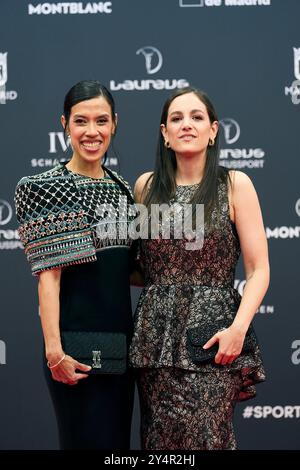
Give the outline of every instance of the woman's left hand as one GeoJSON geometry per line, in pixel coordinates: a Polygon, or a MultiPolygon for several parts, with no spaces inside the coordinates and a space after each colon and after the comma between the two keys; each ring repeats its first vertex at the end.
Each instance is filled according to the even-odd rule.
{"type": "Polygon", "coordinates": [[[223,364],[221,365],[231,364],[240,354],[242,350],[243,344],[245,337],[245,332],[237,328],[233,325],[229,326],[231,327],[225,329],[218,332],[212,337],[211,337],[203,347],[205,349],[207,349],[217,342],[219,343],[219,348],[214,360],[216,364],[223,364]]]}

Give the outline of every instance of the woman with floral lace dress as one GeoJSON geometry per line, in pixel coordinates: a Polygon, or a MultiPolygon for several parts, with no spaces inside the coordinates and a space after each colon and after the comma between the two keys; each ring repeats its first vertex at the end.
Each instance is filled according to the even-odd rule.
{"type": "Polygon", "coordinates": [[[138,178],[135,187],[136,200],[145,204],[150,212],[152,204],[168,203],[173,212],[185,204],[204,204],[205,217],[203,246],[196,249],[186,249],[187,238],[176,239],[163,237],[160,224],[159,236],[141,240],[139,258],[144,271],[145,286],[140,297],[135,317],[135,329],[130,351],[131,364],[137,371],[141,410],[142,447],[149,450],[196,449],[236,449],[236,443],[232,422],[235,403],[255,396],[255,384],[266,379],[256,338],[252,350],[242,350],[247,331],[268,287],[269,271],[267,245],[262,217],[256,192],[249,178],[242,172],[228,170],[220,166],[218,160],[218,120],[213,106],[206,94],[196,89],[186,88],[175,92],[165,103],[162,114],[156,166],[153,173],[147,173],[138,178]],[[211,362],[196,363],[188,348],[187,335],[189,330],[209,323],[212,317],[219,320],[231,318],[229,326],[215,332],[203,346],[207,351],[214,345],[219,347],[211,362]],[[235,269],[241,251],[243,256],[246,279],[244,294],[242,299],[233,287],[235,269]]]}

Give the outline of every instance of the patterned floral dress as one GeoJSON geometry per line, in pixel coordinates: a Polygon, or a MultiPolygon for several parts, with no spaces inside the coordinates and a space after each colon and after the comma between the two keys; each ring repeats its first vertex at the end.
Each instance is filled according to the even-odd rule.
{"type": "MultiPolygon", "coordinates": [[[[211,229],[206,224],[203,248],[196,250],[186,250],[186,239],[150,239],[141,241],[140,258],[145,274],[145,286],[139,300],[135,316],[135,328],[130,353],[131,365],[138,369],[138,384],[140,397],[142,421],[142,445],[144,449],[192,449],[236,449],[236,444],[232,423],[233,410],[237,401],[255,396],[255,384],[264,380],[265,376],[258,345],[253,352],[241,354],[231,365],[217,365],[213,362],[203,365],[196,365],[189,356],[187,349],[187,329],[203,323],[213,309],[217,318],[223,318],[237,310],[240,300],[238,292],[233,288],[235,269],[240,253],[240,245],[235,226],[230,220],[228,198],[228,183],[219,181],[218,194],[219,215],[213,210],[211,229]]],[[[178,186],[170,205],[189,203],[197,185],[178,186]]]]}

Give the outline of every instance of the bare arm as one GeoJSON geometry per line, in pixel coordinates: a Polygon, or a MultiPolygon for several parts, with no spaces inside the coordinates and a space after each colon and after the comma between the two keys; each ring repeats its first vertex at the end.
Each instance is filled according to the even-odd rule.
{"type": "Polygon", "coordinates": [[[244,264],[246,279],[246,283],[241,303],[235,318],[231,326],[215,335],[206,343],[205,348],[211,347],[215,342],[219,341],[219,349],[214,362],[224,364],[231,363],[241,352],[245,336],[248,328],[267,290],[269,283],[269,267],[267,243],[262,216],[258,199],[256,192],[252,183],[248,176],[241,172],[234,172],[233,177],[233,186],[230,193],[231,211],[231,216],[235,223],[240,241],[244,264]]]}
{"type": "Polygon", "coordinates": [[[137,179],[137,180],[134,187],[134,195],[136,203],[143,203],[145,196],[150,185],[152,180],[151,176],[153,176],[153,172],[147,172],[143,174],[137,179]]]}
{"type": "Polygon", "coordinates": [[[44,271],[39,276],[38,291],[39,297],[40,315],[41,321],[45,344],[45,352],[47,360],[51,363],[56,363],[64,354],[61,343],[59,325],[59,297],[60,289],[61,269],[54,269],[52,270],[44,271]]]}
{"type": "Polygon", "coordinates": [[[52,269],[42,272],[39,276],[38,292],[39,296],[40,314],[45,346],[45,354],[50,366],[55,365],[51,370],[53,379],[71,385],[76,384],[78,380],[89,376],[85,374],[79,374],[75,372],[75,368],[87,372],[91,367],[79,363],[69,356],[66,356],[64,360],[60,361],[64,357],[64,352],[62,348],[60,336],[59,322],[60,312],[59,298],[61,273],[61,269],[52,269]],[[61,362],[56,366],[57,362],[61,362]]]}
{"type": "Polygon", "coordinates": [[[247,330],[267,290],[269,283],[269,266],[267,241],[262,216],[258,199],[256,192],[252,183],[248,176],[240,172],[235,172],[232,200],[233,202],[235,222],[240,241],[244,264],[246,279],[246,283],[241,303],[235,319],[233,325],[237,328],[246,333],[247,330]]]}
{"type": "MultiPolygon", "coordinates": [[[[135,202],[141,204],[143,203],[147,190],[146,185],[149,186],[149,183],[151,183],[151,178],[150,178],[153,174],[152,172],[148,172],[141,175],[137,180],[134,187],[134,192],[135,202]]],[[[144,280],[143,276],[141,263],[137,262],[138,266],[136,268],[132,273],[130,277],[130,281],[131,285],[138,287],[144,287],[144,280]]]]}

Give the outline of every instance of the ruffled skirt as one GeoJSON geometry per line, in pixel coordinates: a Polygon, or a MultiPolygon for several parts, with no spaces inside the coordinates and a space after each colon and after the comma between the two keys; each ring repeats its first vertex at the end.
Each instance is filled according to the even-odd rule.
{"type": "Polygon", "coordinates": [[[198,285],[159,285],[153,284],[144,288],[140,297],[135,315],[135,328],[130,350],[130,364],[136,368],[170,368],[181,369],[192,372],[211,373],[217,369],[237,372],[240,377],[240,387],[237,400],[246,400],[255,396],[255,384],[265,380],[265,373],[258,343],[255,345],[254,351],[241,354],[232,364],[222,366],[212,363],[198,365],[192,361],[187,350],[186,333],[187,329],[198,326],[207,320],[211,322],[211,315],[217,320],[228,317],[233,319],[240,303],[240,295],[232,286],[217,287],[198,285]]]}

